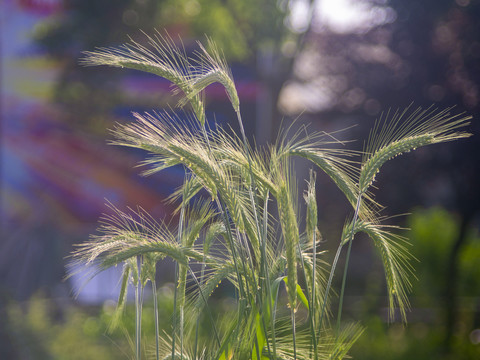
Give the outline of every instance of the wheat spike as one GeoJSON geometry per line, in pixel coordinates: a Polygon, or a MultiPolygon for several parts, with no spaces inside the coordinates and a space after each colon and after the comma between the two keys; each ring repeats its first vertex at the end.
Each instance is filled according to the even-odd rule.
{"type": "MultiPolygon", "coordinates": [[[[374,243],[380,253],[382,259],[388,291],[389,303],[389,317],[393,319],[395,307],[398,305],[399,310],[403,320],[406,321],[406,312],[409,307],[408,293],[411,289],[411,283],[409,279],[414,276],[411,262],[412,258],[406,247],[408,243],[405,237],[392,233],[390,230],[400,229],[395,226],[381,225],[361,220],[358,220],[355,225],[354,233],[363,232],[367,234],[374,243]]],[[[352,230],[352,224],[348,223],[344,228],[342,239],[343,244],[349,241],[352,230]]]]}
{"type": "Polygon", "coordinates": [[[470,116],[464,116],[464,114],[451,114],[451,108],[439,111],[431,107],[425,110],[418,108],[409,114],[410,107],[401,112],[397,110],[390,119],[389,112],[383,118],[381,117],[370,134],[366,148],[359,179],[359,189],[361,193],[365,193],[373,182],[382,165],[387,161],[406,152],[409,152],[423,146],[468,137],[472,134],[456,130],[469,124],[470,116]]]}

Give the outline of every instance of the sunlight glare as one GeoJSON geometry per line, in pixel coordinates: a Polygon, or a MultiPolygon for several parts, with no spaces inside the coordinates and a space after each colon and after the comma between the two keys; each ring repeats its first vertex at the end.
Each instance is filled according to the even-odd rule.
{"type": "Polygon", "coordinates": [[[363,32],[373,27],[384,24],[393,22],[396,17],[395,11],[391,8],[377,1],[375,5],[372,1],[366,0],[317,0],[316,5],[315,14],[316,26],[327,28],[336,33],[342,33],[363,32]]]}

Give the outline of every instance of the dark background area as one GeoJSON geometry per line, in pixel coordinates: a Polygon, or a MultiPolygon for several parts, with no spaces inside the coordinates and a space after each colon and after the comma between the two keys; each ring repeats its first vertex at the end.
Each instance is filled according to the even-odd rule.
{"type": "MultiPolygon", "coordinates": [[[[261,145],[274,141],[282,125],[309,124],[310,128],[330,132],[348,128],[337,135],[341,140],[357,140],[347,146],[360,150],[375,120],[390,109],[422,106],[440,108],[454,107],[452,112],[473,115],[469,131],[475,135],[466,140],[424,148],[388,163],[378,178],[376,199],[386,207],[385,216],[413,212],[413,216],[392,219],[395,224],[412,227],[412,251],[422,261],[418,267],[419,282],[414,288],[410,326],[385,324],[382,274],[367,240],[355,242],[346,313],[354,320],[366,323],[368,332],[359,342],[355,358],[376,359],[429,358],[432,350],[437,358],[474,359],[480,353],[480,282],[478,270],[478,239],[479,217],[480,1],[472,0],[370,0],[354,1],[262,0],[124,0],[118,1],[96,0],[5,0],[1,6],[1,166],[0,313],[7,320],[15,313],[22,326],[11,320],[0,324],[0,358],[62,358],[57,353],[37,339],[34,315],[46,311],[44,320],[84,329],[73,337],[78,346],[82,335],[94,339],[102,330],[88,330],[88,319],[66,315],[72,307],[100,309],[108,299],[115,299],[115,274],[100,281],[75,301],[69,295],[76,283],[62,281],[72,244],[83,242],[94,230],[107,200],[120,207],[140,205],[157,218],[168,218],[173,209],[163,201],[182,181],[182,169],[174,169],[142,179],[135,166],[142,158],[142,153],[106,145],[112,124],[131,120],[130,112],[176,106],[168,81],[133,71],[79,66],[80,52],[127,42],[130,36],[141,43],[146,37],[140,32],[167,31],[174,40],[181,38],[188,54],[197,49],[196,41],[211,37],[224,52],[235,78],[247,133],[261,145]],[[37,304],[39,298],[49,300],[43,308],[37,304]],[[32,350],[19,351],[26,343],[32,350]],[[376,340],[378,348],[367,344],[376,340]],[[109,290],[102,284],[113,283],[109,290]]],[[[319,175],[317,184],[320,224],[327,249],[334,248],[349,208],[326,178],[319,175]]],[[[225,94],[220,87],[210,86],[207,92],[207,117],[223,125],[236,125],[225,94]]],[[[307,178],[308,170],[300,161],[297,166],[299,179],[307,178]]],[[[163,281],[171,281],[168,265],[163,281]]],[[[299,180],[300,191],[306,184],[299,180]]]]}

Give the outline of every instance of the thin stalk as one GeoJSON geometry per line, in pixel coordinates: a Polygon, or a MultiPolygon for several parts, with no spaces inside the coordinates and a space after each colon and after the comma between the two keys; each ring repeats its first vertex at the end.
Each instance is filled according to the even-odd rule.
{"type": "Polygon", "coordinates": [[[155,341],[156,349],[155,347],[156,353],[156,360],[159,360],[159,324],[158,303],[158,296],[157,292],[156,281],[154,277],[151,281],[152,285],[153,299],[154,312],[155,328],[155,341]]]}
{"type": "Polygon", "coordinates": [[[265,276],[266,280],[267,302],[268,310],[270,315],[272,331],[272,341],[273,359],[276,360],[276,342],[274,320],[273,311],[271,303],[271,289],[269,277],[269,273],[266,260],[266,242],[267,238],[268,218],[268,207],[269,195],[268,192],[264,200],[263,224],[262,245],[262,256],[264,260],[264,265],[263,269],[265,276]]]}
{"type": "Polygon", "coordinates": [[[316,298],[316,229],[314,229],[313,234],[313,240],[312,238],[313,243],[312,248],[313,254],[313,258],[312,263],[313,261],[312,278],[312,294],[311,298],[312,298],[311,310],[312,326],[314,330],[313,338],[314,340],[314,344],[315,360],[319,359],[318,358],[318,351],[316,343],[317,341],[315,329],[316,329],[315,325],[315,321],[316,317],[315,318],[316,298]]]}
{"type": "MultiPolygon", "coordinates": [[[[305,290],[307,294],[306,295],[307,301],[309,305],[309,310],[308,308],[309,316],[309,323],[311,331],[311,345],[313,345],[314,356],[315,360],[319,359],[318,358],[318,354],[316,334],[315,330],[313,314],[314,303],[312,302],[309,291],[307,286],[305,290]]],[[[305,283],[308,283],[307,280],[305,269],[305,267],[302,255],[300,244],[298,244],[298,251],[300,255],[301,265],[305,280],[305,283]]]]}
{"type": "Polygon", "coordinates": [[[139,283],[137,280],[137,283],[135,287],[135,307],[136,311],[135,318],[135,354],[136,360],[140,360],[141,352],[140,353],[139,338],[139,287],[139,283]]]}
{"type": "MultiPolygon", "coordinates": [[[[177,321],[176,317],[177,311],[177,289],[179,278],[179,265],[177,261],[175,264],[175,278],[174,301],[174,305],[172,321],[173,328],[172,345],[172,349],[171,356],[172,360],[176,359],[175,358],[175,348],[177,328],[177,321]]],[[[181,242],[181,238],[183,231],[183,226],[185,214],[185,204],[182,198],[182,203],[179,221],[178,234],[177,232],[178,242],[181,242]]],[[[183,324],[180,325],[183,327],[183,324]]]]}
{"type": "Polygon", "coordinates": [[[294,360],[296,360],[296,333],[295,314],[295,309],[291,308],[291,315],[292,327],[293,345],[294,356],[294,360]]]}
{"type": "Polygon", "coordinates": [[[139,333],[140,347],[141,345],[141,335],[142,317],[143,308],[144,296],[144,292],[145,288],[141,283],[140,294],[140,308],[139,325],[139,333]]]}
{"type": "MultiPolygon", "coordinates": [[[[322,323],[325,313],[326,304],[328,296],[329,291],[331,286],[334,274],[338,261],[340,254],[344,244],[341,241],[340,243],[335,256],[330,273],[329,278],[326,289],[323,302],[321,314],[319,322],[319,328],[321,327],[322,323]]],[[[356,222],[356,218],[357,220],[361,201],[361,197],[360,195],[357,199],[356,209],[354,215],[354,219],[356,222]]],[[[353,232],[353,226],[352,228],[352,234],[353,232]]],[[[353,225],[354,227],[354,222],[353,225]]]]}
{"type": "MultiPolygon", "coordinates": [[[[196,358],[198,343],[199,328],[200,322],[200,316],[197,316],[196,324],[195,335],[194,352],[193,359],[197,359],[196,358]]],[[[206,268],[205,261],[205,255],[204,253],[201,271],[201,274],[198,286],[199,286],[200,292],[201,292],[200,286],[203,282],[205,269],[206,268]]]]}
{"type": "Polygon", "coordinates": [[[343,245],[344,244],[340,243],[335,256],[330,273],[325,292],[322,306],[318,327],[320,331],[325,313],[326,305],[328,297],[328,294],[332,283],[333,277],[337,264],[343,245]]]}
{"type": "Polygon", "coordinates": [[[353,220],[352,223],[352,229],[350,234],[349,241],[346,258],[345,262],[345,266],[342,281],[341,290],[339,302],[339,307],[337,317],[337,334],[338,334],[340,327],[341,318],[343,305],[344,291],[345,287],[348,268],[350,256],[353,239],[355,232],[355,225],[357,220],[360,207],[361,199],[361,194],[357,197],[357,202],[353,220]]]}
{"type": "MultiPolygon", "coordinates": [[[[272,328],[273,346],[274,356],[276,359],[276,349],[275,330],[276,312],[278,300],[278,293],[279,291],[277,289],[277,293],[276,291],[274,302],[271,315],[272,328]]],[[[271,299],[272,298],[269,298],[269,303],[271,299]]]]}
{"type": "Polygon", "coordinates": [[[172,360],[176,359],[175,358],[175,351],[176,335],[177,329],[176,331],[177,323],[176,315],[177,301],[177,285],[179,278],[179,273],[178,264],[176,261],[175,266],[175,270],[174,291],[174,302],[173,306],[172,323],[172,330],[173,334],[172,339],[172,351],[171,356],[172,360]]]}
{"type": "Polygon", "coordinates": [[[180,325],[181,323],[180,332],[180,345],[181,353],[180,360],[184,359],[183,358],[183,346],[184,320],[184,305],[180,306],[180,325]]]}
{"type": "Polygon", "coordinates": [[[142,292],[143,287],[141,281],[141,263],[140,265],[141,257],[139,256],[137,257],[138,277],[136,282],[135,291],[135,295],[136,317],[136,326],[135,330],[136,338],[135,345],[136,343],[136,359],[139,360],[141,359],[141,322],[142,312],[143,290],[142,292]]]}

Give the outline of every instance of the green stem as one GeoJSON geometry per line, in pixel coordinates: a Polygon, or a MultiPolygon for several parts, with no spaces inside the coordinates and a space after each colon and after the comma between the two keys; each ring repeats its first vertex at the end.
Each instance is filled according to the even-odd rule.
{"type": "MultiPolygon", "coordinates": [[[[332,266],[330,273],[329,278],[324,296],[324,297],[319,324],[319,328],[321,327],[325,313],[326,306],[328,295],[332,282],[334,274],[343,245],[345,244],[341,241],[338,247],[332,266]]],[[[361,196],[357,197],[356,211],[355,209],[354,220],[352,230],[352,237],[353,235],[353,228],[357,219],[361,200],[361,196]]],[[[342,286],[342,293],[343,293],[345,283],[342,286]]],[[[340,298],[340,304],[343,302],[340,298]]],[[[341,297],[344,295],[342,294],[341,297]]],[[[337,323],[338,326],[338,320],[337,323]]]]}
{"type": "Polygon", "coordinates": [[[269,270],[267,265],[266,256],[266,243],[267,239],[268,219],[268,206],[269,196],[268,191],[264,201],[263,223],[262,246],[262,256],[264,260],[264,264],[263,269],[265,276],[266,280],[267,300],[268,311],[270,315],[272,332],[272,341],[273,359],[276,360],[277,357],[276,352],[276,341],[273,311],[271,301],[271,286],[269,276],[269,270]]]}
{"type": "Polygon", "coordinates": [[[142,310],[143,292],[143,288],[141,280],[141,258],[139,255],[137,258],[137,267],[138,271],[137,276],[138,276],[137,281],[135,288],[135,294],[136,316],[136,327],[135,331],[136,335],[136,342],[135,340],[136,348],[136,359],[139,360],[141,359],[141,326],[142,310]]]}
{"type": "Polygon", "coordinates": [[[345,262],[345,266],[342,281],[340,297],[339,302],[339,307],[337,317],[337,334],[338,334],[340,327],[341,318],[343,305],[344,293],[349,262],[353,239],[355,232],[355,225],[357,220],[360,207],[361,199],[361,195],[358,195],[357,202],[353,220],[352,223],[352,228],[349,239],[349,243],[345,262]]]}
{"type": "MultiPolygon", "coordinates": [[[[177,295],[178,290],[177,290],[179,279],[179,265],[177,261],[175,264],[175,279],[174,288],[175,286],[174,293],[174,306],[172,320],[173,329],[172,344],[171,356],[172,360],[176,359],[175,358],[175,348],[177,329],[177,321],[176,317],[177,311],[177,295]]],[[[181,211],[180,214],[178,231],[177,235],[179,244],[181,240],[183,232],[183,226],[185,214],[185,203],[182,199],[181,211]]]]}
{"type": "Polygon", "coordinates": [[[176,334],[177,330],[176,329],[177,325],[176,312],[177,314],[176,308],[177,310],[177,295],[178,297],[177,290],[177,286],[179,274],[178,264],[176,261],[175,266],[175,270],[174,291],[174,302],[173,306],[172,323],[172,333],[173,331],[172,338],[172,345],[171,356],[172,360],[176,359],[175,358],[175,352],[176,334]]]}
{"type": "Polygon", "coordinates": [[[291,308],[291,315],[292,327],[293,345],[294,356],[294,360],[296,360],[296,333],[295,314],[295,309],[291,308]]]}
{"type": "Polygon", "coordinates": [[[319,359],[318,358],[317,337],[315,323],[316,293],[316,229],[314,229],[312,236],[313,236],[312,243],[313,241],[312,249],[313,253],[313,257],[312,282],[312,293],[311,300],[312,298],[311,309],[311,315],[313,331],[314,348],[315,360],[319,359]]]}
{"type": "MultiPolygon", "coordinates": [[[[197,316],[196,322],[195,337],[194,352],[193,359],[197,359],[196,358],[198,343],[199,328],[200,322],[200,316],[197,316]]],[[[201,271],[201,274],[198,286],[201,293],[201,289],[200,286],[203,282],[205,269],[206,265],[205,264],[205,254],[204,254],[201,271]]]]}
{"type": "MultiPolygon", "coordinates": [[[[308,307],[309,317],[309,322],[311,334],[311,346],[313,345],[314,356],[315,360],[318,358],[317,342],[315,329],[314,322],[313,313],[314,305],[308,289],[308,286],[305,287],[307,301],[309,305],[308,307]]],[[[297,246],[300,259],[301,268],[304,275],[305,283],[308,284],[305,269],[301,248],[299,243],[297,246]]]]}
{"type": "Polygon", "coordinates": [[[180,345],[181,355],[180,360],[183,360],[183,346],[184,320],[184,305],[180,306],[180,345]]]}
{"type": "Polygon", "coordinates": [[[152,285],[153,299],[154,312],[155,328],[155,334],[156,356],[156,360],[159,360],[159,324],[158,303],[158,297],[156,284],[156,280],[153,278],[151,281],[152,285]]]}
{"type": "Polygon", "coordinates": [[[318,327],[320,331],[323,321],[323,319],[325,315],[326,305],[328,298],[328,294],[332,283],[333,277],[337,264],[343,245],[344,244],[340,243],[335,256],[330,273],[326,288],[322,305],[321,313],[318,326],[318,327]]]}

